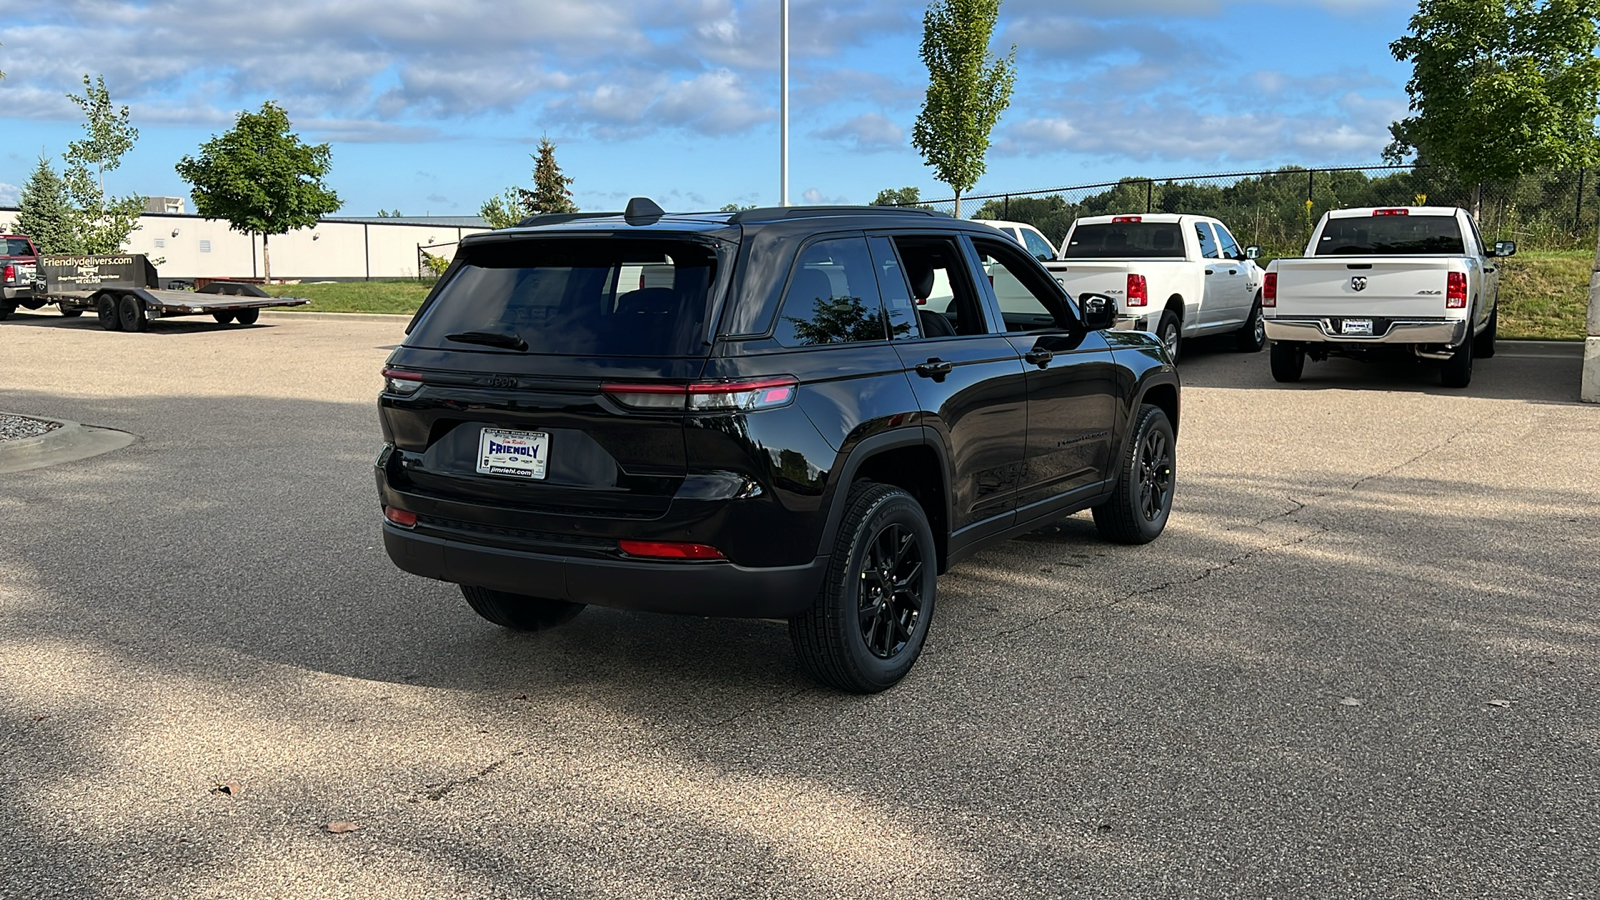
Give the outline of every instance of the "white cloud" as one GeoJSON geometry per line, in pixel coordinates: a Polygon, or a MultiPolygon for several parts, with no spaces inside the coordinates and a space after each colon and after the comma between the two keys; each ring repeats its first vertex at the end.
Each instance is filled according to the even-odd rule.
{"type": "Polygon", "coordinates": [[[0,182],[0,206],[17,206],[20,202],[22,188],[20,186],[4,182],[0,182]]]}
{"type": "Polygon", "coordinates": [[[842,123],[813,132],[814,136],[839,142],[860,152],[869,152],[904,148],[906,144],[906,130],[883,114],[875,111],[856,116],[842,123]]]}
{"type": "Polygon", "coordinates": [[[803,191],[801,196],[805,205],[849,205],[849,199],[844,196],[839,196],[829,199],[818,188],[810,187],[803,191]]]}

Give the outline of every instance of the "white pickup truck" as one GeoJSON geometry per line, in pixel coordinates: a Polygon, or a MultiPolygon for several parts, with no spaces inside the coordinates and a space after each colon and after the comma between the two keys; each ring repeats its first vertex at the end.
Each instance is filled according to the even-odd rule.
{"type": "Polygon", "coordinates": [[[1517,249],[1513,240],[1486,246],[1470,213],[1456,207],[1416,207],[1339,209],[1325,213],[1311,236],[1303,258],[1276,259],[1266,269],[1263,295],[1266,335],[1272,340],[1271,363],[1273,377],[1282,383],[1300,380],[1307,356],[1318,362],[1334,355],[1360,359],[1397,355],[1443,362],[1441,381],[1447,387],[1466,387],[1471,381],[1473,357],[1493,357],[1497,330],[1498,258],[1512,256],[1517,249]]]}
{"type": "Polygon", "coordinates": [[[1200,215],[1154,214],[1083,217],[1075,221],[1062,243],[1057,260],[1044,263],[1073,296],[1088,292],[1112,296],[1119,306],[1117,328],[1155,332],[1176,362],[1184,339],[1212,334],[1233,333],[1238,350],[1255,353],[1264,346],[1260,300],[1262,271],[1254,260],[1259,254],[1258,247],[1241,248],[1221,221],[1200,215]]]}

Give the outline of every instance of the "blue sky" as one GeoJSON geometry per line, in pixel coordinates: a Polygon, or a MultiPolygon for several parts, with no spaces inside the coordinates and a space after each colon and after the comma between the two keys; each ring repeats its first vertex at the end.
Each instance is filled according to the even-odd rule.
{"type": "MultiPolygon", "coordinates": [[[[283,0],[250,4],[227,0],[48,0],[9,6],[0,23],[0,205],[11,205],[42,152],[57,163],[68,142],[81,137],[81,115],[65,94],[80,91],[83,74],[103,75],[115,103],[129,105],[141,139],[107,183],[111,193],[188,196],[173,164],[232,123],[235,113],[274,99],[286,108],[303,140],[332,144],[331,178],[349,216],[396,208],[408,215],[468,215],[506,186],[531,182],[531,151],[548,134],[582,209],[617,209],[632,195],[651,196],[669,210],[709,209],[729,202],[775,204],[779,199],[778,0],[601,0],[283,0]]],[[[1404,32],[1416,4],[1401,0],[1004,0],[995,49],[1017,48],[1017,91],[998,125],[978,193],[1084,184],[1130,175],[1170,176],[1302,166],[1377,164],[1390,122],[1406,114],[1408,68],[1392,60],[1386,46],[1404,32]]],[[[918,54],[924,2],[791,2],[790,201],[865,203],[884,187],[918,186],[926,197],[948,197],[908,141],[927,81],[918,54]]]]}

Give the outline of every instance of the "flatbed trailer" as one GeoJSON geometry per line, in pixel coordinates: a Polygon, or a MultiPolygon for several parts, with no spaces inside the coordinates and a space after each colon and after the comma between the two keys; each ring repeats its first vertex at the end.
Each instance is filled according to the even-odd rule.
{"type": "Polygon", "coordinates": [[[40,256],[33,300],[57,304],[63,315],[70,317],[94,310],[102,327],[110,331],[142,331],[160,319],[191,315],[210,315],[219,323],[254,324],[263,308],[309,305],[310,299],[272,297],[257,285],[247,282],[213,281],[197,291],[159,289],[155,268],[142,253],[99,256],[40,256]]]}

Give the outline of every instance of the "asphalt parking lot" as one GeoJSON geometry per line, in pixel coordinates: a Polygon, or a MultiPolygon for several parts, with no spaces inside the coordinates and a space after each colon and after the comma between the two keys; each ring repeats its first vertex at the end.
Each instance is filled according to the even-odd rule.
{"type": "Polygon", "coordinates": [[[929,646],[901,687],[864,699],[816,688],[799,675],[783,623],[662,617],[591,609],[556,633],[505,634],[472,615],[453,588],[399,573],[381,551],[372,474],[380,364],[401,333],[394,318],[267,315],[252,329],[170,321],[145,334],[106,333],[90,321],[20,313],[0,326],[0,411],[71,420],[135,433],[131,446],[72,463],[0,475],[0,898],[299,897],[1596,897],[1600,884],[1600,407],[1576,404],[1580,360],[1509,351],[1480,363],[1469,390],[1445,390],[1425,368],[1313,364],[1300,385],[1274,385],[1265,358],[1192,348],[1185,360],[1177,506],[1165,536],[1142,549],[1101,544],[1086,514],[987,552],[944,577],[929,646]]]}

